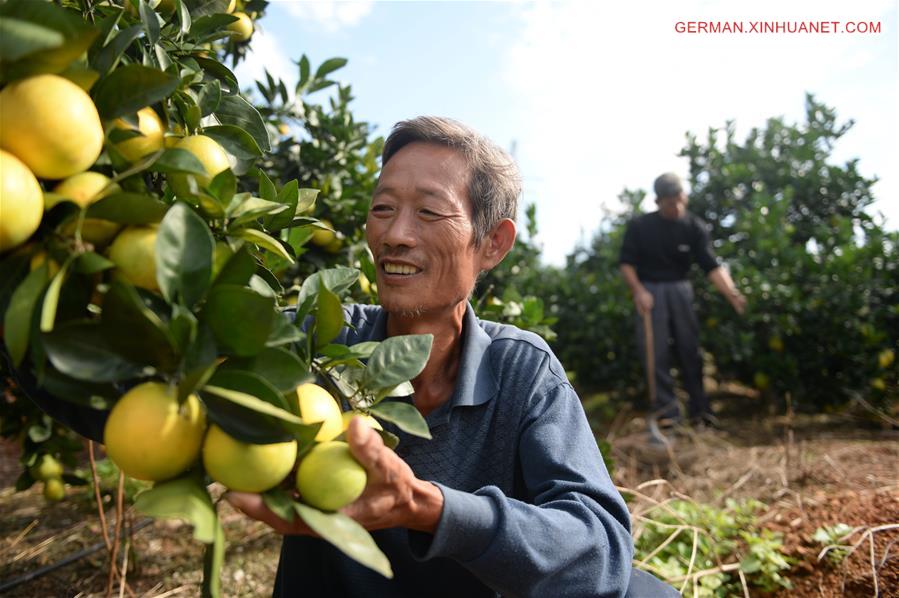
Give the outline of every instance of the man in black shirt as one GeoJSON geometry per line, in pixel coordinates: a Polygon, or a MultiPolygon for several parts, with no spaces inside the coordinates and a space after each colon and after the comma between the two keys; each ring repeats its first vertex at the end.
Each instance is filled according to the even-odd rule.
{"type": "Polygon", "coordinates": [[[698,340],[698,322],[693,307],[693,289],[686,276],[691,265],[696,262],[739,315],[745,310],[746,300],[736,288],[727,270],[720,265],[711,247],[706,223],[686,210],[688,197],[679,178],[674,173],[665,173],[654,181],[658,210],[638,217],[628,224],[620,254],[620,270],[632,293],[637,312],[638,341],[644,361],[647,350],[644,339],[643,318],[647,313],[651,314],[656,391],[652,414],[664,425],[680,422],[680,410],[674,394],[669,365],[669,345],[672,338],[679,358],[685,388],[689,396],[688,414],[692,422],[714,425],[715,421],[703,388],[702,363],[698,340]]]}

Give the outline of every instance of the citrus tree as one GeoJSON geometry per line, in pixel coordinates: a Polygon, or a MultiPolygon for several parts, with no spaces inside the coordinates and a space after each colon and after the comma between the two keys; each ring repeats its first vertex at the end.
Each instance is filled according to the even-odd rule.
{"type": "Polygon", "coordinates": [[[690,160],[692,194],[690,208],[710,223],[717,253],[727,262],[750,304],[745,318],[735,318],[707,284],[698,285],[698,302],[706,324],[705,348],[713,354],[721,376],[738,380],[781,396],[788,393],[811,409],[839,405],[858,396],[884,405],[896,393],[897,369],[894,358],[899,329],[899,233],[886,231],[882,219],[870,213],[874,181],[859,174],[857,160],[834,165],[831,151],[853,123],[840,123],[835,111],[808,95],[804,122],[792,124],[781,118],[770,118],[764,127],[753,128],[742,142],[736,138],[733,123],[708,133],[705,141],[691,135],[681,154],[690,160]]]}
{"type": "MultiPolygon", "coordinates": [[[[776,117],[749,132],[744,141],[736,138],[734,123],[709,131],[705,139],[690,134],[681,154],[690,161],[690,209],[709,223],[717,255],[725,262],[750,303],[746,314],[739,318],[696,268],[693,272],[703,349],[713,358],[719,378],[740,381],[775,399],[789,396],[796,404],[812,410],[831,408],[857,399],[879,408],[896,401],[898,372],[896,356],[899,328],[899,234],[886,229],[883,219],[871,213],[874,181],[859,174],[857,160],[837,165],[832,158],[833,149],[852,124],[839,122],[834,110],[809,96],[804,121],[795,124],[776,117]]],[[[625,189],[619,197],[625,208],[620,214],[608,214],[588,244],[573,251],[563,268],[531,266],[527,290],[555,308],[556,352],[584,389],[615,392],[619,397],[639,397],[644,377],[636,347],[633,301],[618,272],[618,255],[627,221],[638,214],[646,192],[625,189]]]]}
{"type": "MultiPolygon", "coordinates": [[[[154,483],[136,498],[136,508],[151,516],[188,518],[195,538],[207,545],[204,594],[217,596],[225,540],[207,484],[214,480],[231,489],[264,493],[267,504],[286,519],[301,518],[317,533],[362,563],[390,576],[390,565],[364,529],[336,511],[360,494],[366,476],[340,439],[347,423],[342,411],[358,412],[412,434],[428,436],[427,425],[412,405],[384,399],[408,394],[430,351],[430,336],[399,337],[349,347],[339,343],[344,322],[342,303],[359,279],[359,270],[347,267],[322,268],[304,248],[317,232],[331,229],[315,216],[320,180],[281,175],[270,157],[273,124],[242,95],[236,78],[223,59],[239,60],[266,3],[260,0],[77,1],[12,0],[0,5],[2,80],[0,94],[0,270],[5,378],[75,430],[103,438],[107,453],[125,475],[154,483]],[[288,267],[303,273],[292,291],[280,283],[281,272],[288,267]]],[[[42,455],[62,452],[62,446],[38,448],[53,425],[15,400],[3,406],[3,433],[27,438],[22,488],[40,478],[54,497],[64,491],[60,466],[42,455]]],[[[111,572],[118,573],[115,544],[111,547],[111,572]]],[[[381,429],[389,445],[398,437],[381,429]]]]}

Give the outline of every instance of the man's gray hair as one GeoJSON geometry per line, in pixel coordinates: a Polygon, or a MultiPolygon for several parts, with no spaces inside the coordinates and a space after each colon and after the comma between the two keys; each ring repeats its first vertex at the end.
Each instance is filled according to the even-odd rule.
{"type": "Polygon", "coordinates": [[[413,142],[429,143],[456,149],[468,163],[470,175],[468,193],[472,208],[473,240],[475,246],[479,246],[492,229],[504,218],[516,220],[518,199],[521,193],[521,179],[518,168],[511,156],[497,145],[471,128],[453,119],[430,116],[422,116],[398,122],[386,140],[382,154],[382,168],[400,149],[413,142]]]}

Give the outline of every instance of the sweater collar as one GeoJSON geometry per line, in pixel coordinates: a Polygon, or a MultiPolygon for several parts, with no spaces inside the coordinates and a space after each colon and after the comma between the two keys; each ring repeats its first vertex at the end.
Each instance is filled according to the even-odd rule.
{"type": "MultiPolygon", "coordinates": [[[[480,405],[489,401],[496,395],[499,386],[485,354],[491,343],[491,338],[481,326],[472,306],[468,302],[463,320],[462,341],[462,351],[454,393],[448,404],[449,407],[470,406],[480,405]]],[[[382,340],[386,338],[386,325],[388,313],[382,308],[374,321],[372,339],[382,340]]],[[[435,413],[445,411],[442,406],[435,413]]]]}

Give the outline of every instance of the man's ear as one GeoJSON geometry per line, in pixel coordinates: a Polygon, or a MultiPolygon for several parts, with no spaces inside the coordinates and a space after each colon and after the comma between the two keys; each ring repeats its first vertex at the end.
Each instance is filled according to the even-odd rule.
{"type": "Polygon", "coordinates": [[[485,271],[490,270],[500,263],[512,248],[516,239],[517,231],[515,223],[510,219],[502,219],[494,228],[482,241],[481,252],[481,270],[485,271]]]}

